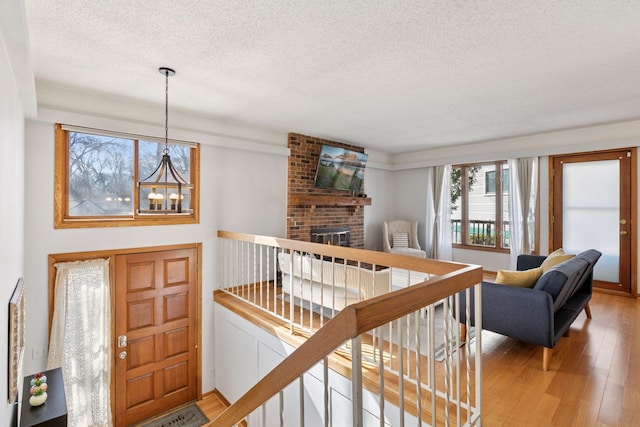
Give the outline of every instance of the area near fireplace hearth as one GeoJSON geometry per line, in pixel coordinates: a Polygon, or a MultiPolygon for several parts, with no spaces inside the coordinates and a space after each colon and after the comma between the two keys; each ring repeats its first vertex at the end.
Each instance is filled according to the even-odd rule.
{"type": "MultiPolygon", "coordinates": [[[[326,230],[339,229],[348,232],[348,243],[351,247],[364,248],[364,211],[363,207],[371,204],[371,199],[362,194],[353,194],[349,191],[341,190],[314,188],[314,180],[320,152],[322,145],[331,145],[362,153],[364,148],[342,143],[299,134],[290,133],[288,137],[288,144],[290,151],[288,173],[287,238],[296,240],[309,241],[318,241],[311,235],[326,230]]],[[[367,193],[364,186],[359,193],[367,193]]],[[[345,245],[345,240],[340,240],[338,244],[345,245]]]]}

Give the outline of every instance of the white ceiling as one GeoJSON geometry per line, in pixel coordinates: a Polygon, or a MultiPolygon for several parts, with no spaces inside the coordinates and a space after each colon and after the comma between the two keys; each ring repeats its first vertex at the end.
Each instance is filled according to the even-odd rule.
{"type": "Polygon", "coordinates": [[[164,100],[164,77],[157,73],[158,66],[170,66],[178,72],[169,82],[169,107],[207,116],[219,121],[245,123],[282,132],[295,132],[351,143],[386,153],[400,153],[640,118],[640,0],[482,0],[394,1],[372,0],[290,0],[234,1],[230,0],[148,1],[114,0],[24,0],[36,83],[44,85],[58,85],[162,104],[164,100]]]}

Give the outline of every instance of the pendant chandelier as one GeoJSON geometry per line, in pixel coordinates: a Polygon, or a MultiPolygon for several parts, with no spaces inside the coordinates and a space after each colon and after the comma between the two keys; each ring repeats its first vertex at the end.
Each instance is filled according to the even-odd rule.
{"type": "Polygon", "coordinates": [[[193,212],[189,205],[193,185],[183,178],[173,164],[169,155],[168,134],[168,78],[175,75],[175,70],[162,66],[158,71],[165,76],[165,146],[160,164],[150,176],[138,182],[138,214],[169,215],[189,214],[193,212]]]}

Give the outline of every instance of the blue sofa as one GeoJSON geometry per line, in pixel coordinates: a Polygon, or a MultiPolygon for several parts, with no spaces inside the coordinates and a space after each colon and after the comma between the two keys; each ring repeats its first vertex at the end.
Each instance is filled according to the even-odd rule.
{"type": "MultiPolygon", "coordinates": [[[[543,370],[548,370],[553,348],[563,335],[568,334],[570,326],[584,308],[587,318],[591,318],[589,304],[592,294],[593,267],[602,254],[596,250],[590,249],[552,267],[540,277],[532,288],[526,288],[488,282],[482,282],[482,328],[532,344],[543,346],[543,370]]],[[[531,255],[519,255],[517,265],[517,270],[526,270],[540,266],[546,257],[531,255]]],[[[461,298],[462,304],[460,322],[465,325],[465,311],[464,298],[461,298]]],[[[473,304],[471,304],[471,325],[473,325],[473,304]]]]}

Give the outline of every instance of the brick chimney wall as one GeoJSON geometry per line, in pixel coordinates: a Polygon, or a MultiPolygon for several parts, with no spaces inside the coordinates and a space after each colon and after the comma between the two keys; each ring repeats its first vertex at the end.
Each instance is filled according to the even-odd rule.
{"type": "Polygon", "coordinates": [[[322,189],[314,187],[315,174],[322,144],[340,147],[357,152],[364,153],[364,148],[299,134],[289,133],[288,138],[288,144],[290,151],[288,176],[287,238],[304,241],[310,241],[312,228],[328,228],[348,226],[350,230],[350,246],[356,248],[364,248],[364,211],[362,207],[355,212],[354,206],[324,206],[318,205],[312,210],[310,206],[293,206],[291,200],[291,194],[329,195],[339,197],[352,197],[352,192],[342,190],[322,189]]]}

